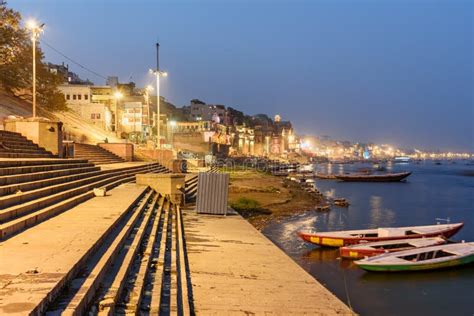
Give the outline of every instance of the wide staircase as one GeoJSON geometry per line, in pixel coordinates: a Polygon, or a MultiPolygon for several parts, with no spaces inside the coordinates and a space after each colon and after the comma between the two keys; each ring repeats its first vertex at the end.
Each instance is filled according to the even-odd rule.
{"type": "Polygon", "coordinates": [[[1,251],[9,254],[8,261],[20,263],[10,269],[7,262],[0,262],[0,275],[9,270],[8,280],[0,278],[0,311],[8,307],[11,313],[38,315],[125,315],[194,315],[191,279],[189,271],[182,211],[179,206],[171,203],[167,196],[162,195],[149,188],[136,186],[130,183],[121,185],[111,190],[108,203],[102,198],[94,198],[20,234],[3,242],[1,251]],[[24,273],[25,269],[31,265],[34,269],[24,273]],[[18,244],[22,249],[17,252],[18,244]]]}
{"type": "Polygon", "coordinates": [[[115,231],[104,238],[97,250],[84,261],[79,273],[73,274],[61,291],[46,307],[47,314],[88,315],[192,315],[192,295],[190,277],[188,273],[181,208],[169,201],[167,197],[149,189],[124,219],[116,224],[115,231]]]}
{"type": "Polygon", "coordinates": [[[51,158],[55,156],[52,153],[48,151],[29,140],[25,137],[18,133],[0,130],[0,158],[51,158]]]}
{"type": "Polygon", "coordinates": [[[126,167],[110,168],[103,170],[84,159],[0,159],[0,240],[4,240],[17,233],[44,221],[49,218],[59,214],[93,197],[95,188],[104,188],[109,190],[123,183],[135,181],[135,175],[139,173],[162,173],[170,171],[157,163],[145,164],[134,164],[126,167]]]}
{"type": "Polygon", "coordinates": [[[84,144],[78,143],[74,143],[74,154],[75,158],[82,159],[86,159],[95,164],[96,165],[109,164],[114,163],[125,162],[122,158],[107,150],[96,145],[84,144]]]}

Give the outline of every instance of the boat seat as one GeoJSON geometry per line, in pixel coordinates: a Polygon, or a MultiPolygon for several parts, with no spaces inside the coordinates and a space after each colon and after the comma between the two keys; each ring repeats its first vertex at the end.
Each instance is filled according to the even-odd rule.
{"type": "Polygon", "coordinates": [[[405,234],[405,230],[397,228],[378,228],[377,233],[378,231],[378,237],[387,237],[400,236],[404,236],[405,234]]]}

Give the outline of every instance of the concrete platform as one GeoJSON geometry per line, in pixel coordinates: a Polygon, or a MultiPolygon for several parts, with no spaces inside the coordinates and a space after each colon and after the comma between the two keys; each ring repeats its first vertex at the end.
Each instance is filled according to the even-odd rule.
{"type": "Polygon", "coordinates": [[[132,184],[124,184],[108,192],[108,197],[94,198],[11,238],[0,243],[0,315],[24,315],[43,302],[49,294],[69,277],[68,273],[77,272],[79,262],[87,255],[89,250],[99,243],[110,228],[144,192],[146,188],[132,184]]]}
{"type": "Polygon", "coordinates": [[[239,215],[227,216],[198,215],[188,210],[184,215],[184,224],[196,315],[353,315],[352,311],[341,301],[299,266],[290,258],[239,215]]]}

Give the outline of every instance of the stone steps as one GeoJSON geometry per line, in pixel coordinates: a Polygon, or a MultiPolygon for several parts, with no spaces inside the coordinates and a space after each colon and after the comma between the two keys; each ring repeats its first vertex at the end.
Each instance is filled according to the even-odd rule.
{"type": "MultiPolygon", "coordinates": [[[[143,223],[144,212],[151,214],[150,207],[150,202],[152,202],[151,208],[155,207],[156,200],[159,196],[150,191],[140,203],[137,207],[124,226],[124,227],[113,239],[108,242],[104,242],[92,259],[86,262],[83,273],[70,283],[72,284],[68,289],[66,295],[64,295],[50,307],[50,311],[55,311],[64,315],[81,315],[86,314],[87,310],[104,280],[107,275],[107,271],[116,261],[128,238],[136,228],[137,224],[143,223]]],[[[137,232],[133,235],[144,235],[137,232]]]]}
{"type": "Polygon", "coordinates": [[[8,148],[8,149],[0,147],[0,152],[5,153],[18,153],[35,154],[42,149],[36,148],[8,148]]]}
{"type": "Polygon", "coordinates": [[[29,167],[9,168],[7,169],[16,169],[7,171],[0,169],[0,172],[2,172],[9,175],[3,175],[0,173],[0,186],[4,186],[8,185],[17,184],[45,179],[58,177],[75,174],[87,172],[100,170],[100,167],[95,166],[90,163],[86,163],[82,164],[48,165],[44,166],[45,168],[33,168],[29,167]],[[23,171],[23,173],[13,173],[14,172],[20,172],[23,171]],[[6,172],[13,172],[10,174],[6,172]]]}
{"type": "MultiPolygon", "coordinates": [[[[31,201],[37,199],[54,196],[56,193],[60,193],[67,190],[76,189],[107,178],[118,175],[118,176],[133,172],[137,172],[146,171],[147,167],[140,166],[138,167],[132,167],[120,169],[113,169],[96,172],[92,172],[90,175],[88,174],[81,178],[71,181],[63,180],[67,182],[60,181],[58,184],[47,185],[48,181],[56,181],[56,179],[48,180],[40,180],[40,183],[35,183],[32,187],[40,186],[38,188],[12,195],[2,196],[0,198],[0,222],[2,221],[3,213],[2,209],[7,210],[7,208],[31,201]],[[41,186],[42,182],[46,184],[46,186],[41,186]]],[[[154,167],[161,168],[157,163],[154,167]]],[[[21,185],[26,186],[30,185],[28,183],[21,185]]]]}
{"type": "Polygon", "coordinates": [[[74,153],[75,157],[87,159],[91,162],[97,165],[100,164],[105,164],[123,162],[125,160],[111,152],[100,147],[96,145],[82,144],[74,144],[74,153]]]}
{"type": "Polygon", "coordinates": [[[196,176],[192,178],[187,180],[185,183],[185,199],[186,203],[191,203],[195,201],[196,199],[197,192],[198,186],[198,176],[196,176]]]}
{"type": "Polygon", "coordinates": [[[53,158],[54,156],[53,154],[43,153],[18,153],[4,152],[0,152],[0,158],[53,158]]]}
{"type": "Polygon", "coordinates": [[[11,161],[0,160],[0,176],[15,175],[33,173],[47,171],[85,167],[89,166],[93,166],[93,164],[87,162],[87,160],[63,159],[52,159],[48,160],[36,160],[36,165],[34,160],[19,160],[11,161]]]}
{"type": "MultiPolygon", "coordinates": [[[[34,174],[25,175],[23,178],[29,177],[28,181],[20,182],[16,182],[12,184],[0,186],[0,197],[16,193],[18,190],[24,192],[46,187],[47,186],[73,181],[105,173],[105,171],[101,171],[99,167],[94,166],[94,167],[67,170],[63,170],[60,172],[55,171],[55,172],[42,173],[38,176],[34,174]],[[36,179],[34,178],[39,177],[36,179]]],[[[0,176],[0,182],[2,179],[0,176]]]]}
{"type": "Polygon", "coordinates": [[[109,177],[100,179],[94,182],[90,182],[79,187],[74,187],[68,190],[58,192],[54,194],[35,199],[0,211],[0,239],[5,239],[45,220],[69,209],[74,206],[87,200],[94,196],[93,189],[103,187],[110,189],[122,183],[135,181],[135,175],[138,173],[148,173],[161,172],[162,166],[150,169],[149,166],[141,169],[136,169],[114,173],[109,177]]]}
{"type": "Polygon", "coordinates": [[[7,131],[0,131],[0,157],[5,158],[32,158],[51,157],[55,157],[51,152],[47,151],[43,148],[36,145],[30,140],[18,133],[11,132],[7,131]]]}

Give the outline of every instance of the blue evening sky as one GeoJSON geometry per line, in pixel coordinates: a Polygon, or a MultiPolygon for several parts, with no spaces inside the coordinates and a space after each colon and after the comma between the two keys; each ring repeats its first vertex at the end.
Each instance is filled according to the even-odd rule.
{"type": "MultiPolygon", "coordinates": [[[[430,149],[474,151],[474,82],[473,29],[474,1],[448,0],[443,1],[427,0],[350,0],[304,1],[295,0],[175,1],[9,0],[9,5],[27,17],[34,17],[47,24],[44,36],[47,42],[75,60],[103,75],[118,75],[122,81],[134,80],[139,86],[154,82],[147,71],[155,66],[155,42],[159,39],[161,46],[161,68],[170,72],[162,86],[162,95],[177,105],[187,105],[192,97],[237,108],[249,114],[266,113],[272,116],[278,113],[285,119],[291,119],[300,133],[329,135],[335,139],[376,142],[430,149]]],[[[105,81],[68,62],[72,71],[101,85],[105,81]]],[[[67,61],[55,52],[43,46],[47,59],[54,62],[67,61]]]]}

